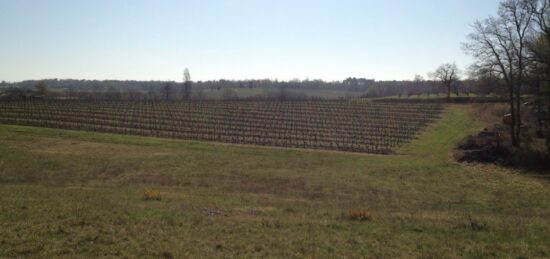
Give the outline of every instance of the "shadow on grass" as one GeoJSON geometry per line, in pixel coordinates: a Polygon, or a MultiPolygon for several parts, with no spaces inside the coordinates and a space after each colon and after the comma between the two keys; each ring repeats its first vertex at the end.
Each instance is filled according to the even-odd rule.
{"type": "Polygon", "coordinates": [[[483,146],[471,147],[467,145],[462,145],[458,147],[455,157],[459,162],[482,163],[488,163],[520,170],[525,173],[540,176],[549,180],[550,180],[550,155],[546,152],[525,148],[519,148],[488,146],[483,146]]]}

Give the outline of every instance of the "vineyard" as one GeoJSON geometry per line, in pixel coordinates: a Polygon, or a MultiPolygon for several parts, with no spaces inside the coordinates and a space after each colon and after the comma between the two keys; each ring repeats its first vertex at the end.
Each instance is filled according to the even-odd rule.
{"type": "Polygon", "coordinates": [[[440,104],[423,104],[375,103],[343,100],[341,101],[291,101],[287,102],[241,101],[173,102],[105,102],[79,101],[50,101],[0,102],[0,123],[126,134],[245,144],[369,153],[388,154],[393,148],[414,138],[416,133],[428,124],[438,118],[442,108],[440,104]]]}

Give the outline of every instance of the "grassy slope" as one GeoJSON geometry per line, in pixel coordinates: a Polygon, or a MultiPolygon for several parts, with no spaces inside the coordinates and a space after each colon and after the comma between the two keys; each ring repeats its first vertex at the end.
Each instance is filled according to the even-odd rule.
{"type": "Polygon", "coordinates": [[[550,256],[550,191],[546,182],[491,166],[468,166],[451,162],[450,153],[454,143],[479,126],[471,121],[468,106],[451,106],[440,121],[433,125],[414,142],[401,148],[395,156],[377,156],[250,147],[150,138],[0,125],[0,258],[24,255],[44,257],[77,255],[85,256],[216,256],[257,256],[314,257],[339,255],[377,257],[409,257],[550,256]],[[365,210],[372,214],[374,220],[361,222],[347,219],[346,214],[349,209],[365,210]],[[141,196],[145,187],[163,191],[165,197],[160,201],[144,201],[141,196]]]}

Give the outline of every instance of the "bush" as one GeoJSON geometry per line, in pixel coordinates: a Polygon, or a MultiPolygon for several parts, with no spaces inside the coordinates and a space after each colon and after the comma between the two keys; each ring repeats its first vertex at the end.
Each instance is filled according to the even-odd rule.
{"type": "Polygon", "coordinates": [[[163,195],[162,194],[160,191],[158,191],[150,189],[145,189],[143,193],[143,196],[144,200],[148,201],[151,200],[161,200],[163,195]]]}
{"type": "Polygon", "coordinates": [[[373,218],[371,214],[367,211],[363,210],[351,210],[351,208],[348,212],[348,217],[350,220],[361,221],[371,221],[373,218]]]}

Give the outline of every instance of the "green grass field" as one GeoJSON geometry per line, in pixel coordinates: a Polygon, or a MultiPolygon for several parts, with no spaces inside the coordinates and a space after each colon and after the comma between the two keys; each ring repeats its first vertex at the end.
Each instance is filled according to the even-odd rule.
{"type": "Polygon", "coordinates": [[[400,148],[396,155],[385,156],[244,146],[4,125],[0,125],[0,257],[139,257],[314,257],[433,257],[437,258],[480,257],[513,258],[550,257],[550,190],[548,182],[519,172],[487,165],[465,165],[454,162],[451,155],[454,145],[467,135],[483,126],[472,119],[469,106],[448,106],[441,119],[432,125],[413,142],[400,148]],[[362,221],[349,219],[348,210],[364,211],[372,218],[362,221]],[[145,188],[161,192],[162,200],[146,201],[143,197],[145,188]]]}

